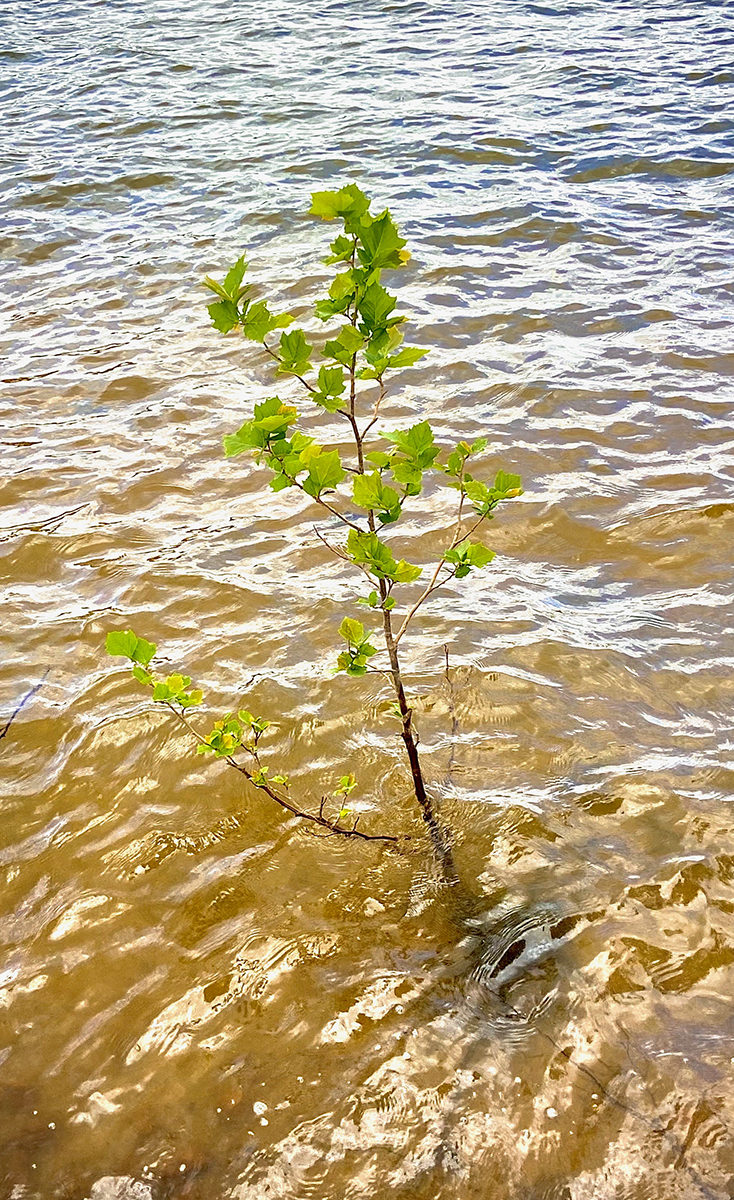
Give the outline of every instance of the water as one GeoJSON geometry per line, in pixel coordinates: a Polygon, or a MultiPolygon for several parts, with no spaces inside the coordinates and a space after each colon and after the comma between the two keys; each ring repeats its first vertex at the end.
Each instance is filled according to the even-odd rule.
{"type": "MultiPolygon", "coordinates": [[[[734,1192],[734,827],[731,436],[734,5],[723,3],[334,3],[60,2],[51,6],[5,0],[2,59],[2,554],[6,577],[0,722],[40,682],[3,741],[0,1166],[3,1196],[73,1200],[111,1195],[248,1199],[394,1196],[550,1200],[730,1197],[734,1192]],[[221,459],[220,440],[273,385],[257,353],[209,330],[197,281],[246,250],[266,294],[297,312],[320,291],[327,229],[305,218],[310,190],[353,179],[394,212],[415,254],[401,292],[430,356],[406,377],[389,413],[397,423],[431,416],[443,441],[489,432],[488,465],[521,471],[527,491],[490,530],[496,563],[433,605],[408,646],[426,769],[455,834],[458,866],[478,902],[468,923],[437,898],[383,688],[331,676],[337,624],[354,594],[347,576],[313,544],[312,510],[286,493],[273,497],[255,468],[221,459]],[[214,713],[244,700],[278,720],[272,750],[306,799],[353,767],[365,826],[415,833],[410,855],[315,839],[190,746],[101,652],[105,631],[125,623],[158,642],[166,661],[202,682],[214,713]],[[451,689],[443,674],[443,642],[451,643],[451,689]]],[[[449,509],[436,491],[406,526],[405,554],[424,560],[438,547],[449,509]]]]}

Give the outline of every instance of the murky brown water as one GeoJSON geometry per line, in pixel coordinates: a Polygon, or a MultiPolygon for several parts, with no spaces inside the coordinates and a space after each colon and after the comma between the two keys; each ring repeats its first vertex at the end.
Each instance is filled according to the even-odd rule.
{"type": "MultiPolygon", "coordinates": [[[[3,723],[29,688],[45,680],[3,738],[0,1195],[19,1198],[364,1198],[608,1200],[734,1196],[734,783],[732,698],[732,228],[734,7],[730,4],[592,2],[235,3],[4,0],[2,397],[3,723]],[[329,673],[350,582],[313,544],[310,508],[266,491],[256,470],[221,459],[221,437],[272,384],[251,350],[210,332],[196,280],[248,249],[257,278],[295,311],[318,291],[326,230],[304,219],[310,189],[352,177],[393,210],[414,250],[406,299],[435,352],[409,375],[392,411],[399,421],[429,415],[446,441],[488,430],[496,460],[523,473],[527,491],[493,527],[494,566],[433,606],[411,644],[425,763],[455,833],[462,877],[481,898],[473,924],[459,925],[431,888],[427,847],[404,856],[312,838],[217,764],[202,761],[101,652],[105,630],[129,622],[205,685],[214,711],[244,697],[281,722],[274,740],[282,765],[308,789],[352,765],[361,780],[366,824],[417,829],[405,768],[379,688],[329,673]],[[442,642],[452,643],[456,738],[442,660],[442,642]],[[231,816],[229,836],[211,845],[202,835],[231,816]]],[[[429,556],[448,517],[440,496],[407,526],[407,555],[429,556]]]]}

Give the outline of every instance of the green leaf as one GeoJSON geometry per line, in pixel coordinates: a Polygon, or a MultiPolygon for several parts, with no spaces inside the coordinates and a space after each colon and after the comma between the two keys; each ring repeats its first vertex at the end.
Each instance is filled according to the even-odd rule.
{"type": "Polygon", "coordinates": [[[350,184],[337,191],[324,191],[312,193],[312,204],[308,214],[326,220],[348,217],[357,218],[367,211],[369,207],[369,200],[356,184],[350,184]]]}
{"type": "Polygon", "coordinates": [[[358,255],[363,265],[373,270],[400,267],[404,260],[400,253],[401,249],[406,245],[406,240],[401,238],[388,210],[385,210],[380,216],[361,228],[360,235],[361,245],[358,249],[358,255]]]}
{"type": "Polygon", "coordinates": [[[376,577],[390,579],[396,582],[410,582],[418,577],[422,572],[422,568],[410,565],[403,560],[396,562],[388,546],[381,542],[375,533],[350,530],[347,540],[347,552],[355,563],[365,565],[376,577]]]}
{"type": "Polygon", "coordinates": [[[212,323],[217,330],[225,334],[237,326],[240,322],[239,312],[236,304],[232,300],[226,299],[212,303],[207,307],[212,323]]]}
{"type": "Polygon", "coordinates": [[[457,547],[447,550],[444,555],[444,561],[456,564],[455,575],[457,579],[465,577],[472,568],[482,568],[490,563],[495,558],[495,553],[480,543],[474,542],[467,542],[457,547]]]}
{"type": "Polygon", "coordinates": [[[319,368],[318,383],[318,391],[312,394],[311,399],[329,412],[336,412],[341,407],[342,403],[341,397],[345,389],[343,366],[329,367],[324,365],[319,368]]]}
{"type": "Polygon", "coordinates": [[[158,702],[167,701],[173,698],[171,691],[167,684],[163,682],[157,682],[154,687],[153,692],[153,700],[158,702]]]}
{"type": "Polygon", "coordinates": [[[350,267],[347,270],[337,273],[332,282],[329,289],[329,295],[332,300],[336,301],[340,301],[347,297],[351,297],[354,293],[356,285],[355,273],[350,267]]]}
{"type": "Polygon", "coordinates": [[[334,450],[322,453],[309,461],[309,475],[303,483],[304,489],[312,496],[316,498],[326,489],[332,489],[344,479],[346,473],[342,467],[338,451],[334,450]]]}
{"type": "Polygon", "coordinates": [[[513,498],[522,494],[521,479],[521,475],[509,474],[500,469],[495,478],[493,490],[499,499],[513,498]]]}
{"type": "Polygon", "coordinates": [[[242,286],[242,282],[247,266],[245,257],[241,256],[228,271],[221,284],[209,276],[204,277],[203,284],[223,300],[231,300],[236,304],[248,289],[242,286]]]}
{"type": "Polygon", "coordinates": [[[152,676],[149,670],[142,666],[135,664],[132,669],[132,674],[137,681],[148,686],[152,684],[152,676]]]}
{"type": "Polygon", "coordinates": [[[245,451],[262,445],[261,441],[257,439],[254,429],[254,422],[248,421],[243,424],[237,433],[229,435],[224,435],[223,440],[224,451],[226,457],[233,457],[245,451]]]}
{"type": "Polygon", "coordinates": [[[321,321],[325,322],[330,320],[335,316],[343,314],[348,306],[348,297],[341,301],[337,302],[327,299],[317,301],[314,306],[314,313],[321,321]]]}
{"type": "Polygon", "coordinates": [[[438,448],[435,444],[433,431],[428,421],[423,421],[411,427],[407,430],[391,432],[384,432],[380,435],[395,445],[398,452],[410,460],[418,467],[424,469],[432,465],[438,453],[438,448]]]}
{"type": "Polygon", "coordinates": [[[230,297],[221,284],[209,276],[205,276],[202,281],[203,285],[222,299],[225,300],[230,299],[230,297]]]}
{"type": "MultiPolygon", "coordinates": [[[[353,773],[341,777],[337,787],[333,794],[335,796],[342,795],[347,796],[355,789],[357,781],[353,773]]],[[[339,816],[343,815],[349,810],[343,809],[339,816]]]]}
{"type": "Polygon", "coordinates": [[[123,656],[146,667],[156,653],[156,645],[136,636],[130,629],[126,631],[112,631],[107,634],[105,644],[106,652],[113,656],[123,656]]]}
{"type": "Polygon", "coordinates": [[[339,628],[339,633],[341,637],[349,643],[359,646],[365,641],[365,632],[364,627],[361,622],[345,616],[339,628]]]}
{"type": "Polygon", "coordinates": [[[397,303],[396,297],[391,295],[378,283],[374,281],[365,291],[359,303],[358,309],[365,327],[364,332],[372,333],[386,328],[387,319],[397,303]]]}
{"type": "Polygon", "coordinates": [[[394,479],[404,485],[408,495],[413,496],[420,494],[422,483],[422,469],[416,466],[411,461],[395,457],[391,463],[391,468],[394,479]]]}
{"type": "Polygon", "coordinates": [[[340,234],[330,245],[331,255],[323,261],[328,265],[343,261],[348,261],[351,257],[353,249],[353,240],[340,234]]]}
{"type": "Polygon", "coordinates": [[[402,583],[410,583],[417,579],[422,573],[422,568],[408,563],[404,560],[400,559],[397,564],[392,578],[397,582],[402,583]]]}
{"type": "Polygon", "coordinates": [[[112,631],[108,633],[106,637],[105,648],[107,653],[114,656],[122,656],[133,659],[135,647],[138,641],[137,637],[131,630],[126,631],[112,631]]]}
{"type": "Polygon", "coordinates": [[[293,319],[291,315],[286,313],[278,315],[271,313],[265,301],[260,301],[247,307],[243,312],[241,320],[244,336],[251,340],[262,343],[268,333],[275,329],[285,327],[291,323],[293,319]]]}
{"type": "Polygon", "coordinates": [[[314,347],[307,342],[303,330],[297,328],[289,333],[281,333],[280,348],[281,361],[278,369],[278,373],[292,373],[298,375],[303,375],[310,365],[309,361],[314,347]]]}
{"type": "Polygon", "coordinates": [[[389,519],[382,523],[390,523],[399,517],[401,511],[400,500],[397,492],[383,482],[380,473],[376,471],[369,475],[355,475],[353,486],[353,497],[355,504],[364,509],[377,511],[389,519]]]}
{"type": "Polygon", "coordinates": [[[345,365],[349,366],[356,352],[364,346],[365,338],[350,325],[346,325],[340,331],[337,338],[326,342],[324,349],[325,356],[335,359],[345,365]]]}
{"type": "Polygon", "coordinates": [[[395,606],[396,602],[393,596],[389,596],[385,598],[382,606],[384,610],[388,611],[392,610],[395,606]]]}
{"type": "Polygon", "coordinates": [[[392,369],[407,367],[412,365],[429,353],[429,349],[423,349],[416,347],[403,347],[398,353],[389,357],[387,365],[392,369]]]}
{"type": "Polygon", "coordinates": [[[391,461],[388,455],[380,451],[374,451],[365,455],[365,458],[379,469],[383,469],[389,466],[391,461]]]}
{"type": "Polygon", "coordinates": [[[488,438],[484,437],[479,437],[471,445],[470,449],[472,454],[479,453],[486,449],[488,442],[488,438]]]}
{"type": "Polygon", "coordinates": [[[242,281],[247,267],[245,256],[243,254],[229,270],[226,275],[223,282],[223,286],[225,293],[233,299],[238,300],[240,295],[242,281]]]}

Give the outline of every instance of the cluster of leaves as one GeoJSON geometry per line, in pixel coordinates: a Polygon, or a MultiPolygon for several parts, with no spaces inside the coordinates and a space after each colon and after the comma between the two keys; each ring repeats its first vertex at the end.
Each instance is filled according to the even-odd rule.
{"type": "Polygon", "coordinates": [[[444,553],[444,561],[455,565],[454,572],[455,578],[460,579],[468,575],[472,568],[482,568],[490,563],[495,557],[495,553],[480,543],[470,541],[450,548],[444,553]]]}
{"type": "MultiPolygon", "coordinates": [[[[254,784],[269,791],[275,784],[288,791],[290,784],[288,774],[269,775],[269,767],[261,763],[258,754],[258,744],[262,735],[272,726],[269,721],[246,710],[239,710],[216,721],[208,734],[200,735],[188,726],[198,739],[197,753],[202,754],[212,753],[215,758],[231,760],[239,749],[247,750],[254,760],[253,770],[247,773],[254,784]]],[[[137,681],[152,688],[152,699],[156,702],[179,706],[182,711],[202,703],[203,692],[192,688],[190,676],[174,674],[164,680],[156,679],[150,665],[157,648],[155,644],[137,636],[132,630],[109,632],[106,637],[106,650],[108,654],[127,658],[132,664],[132,674],[137,681]]],[[[357,621],[352,623],[355,635],[361,629],[360,645],[350,643],[350,651],[354,650],[355,663],[362,655],[365,659],[376,650],[369,646],[364,637],[364,631],[357,621]]],[[[333,795],[345,800],[356,786],[355,776],[351,773],[341,777],[333,795]]],[[[342,808],[339,817],[347,815],[348,809],[342,808]]],[[[355,664],[352,674],[362,674],[355,664]]]]}
{"type": "Polygon", "coordinates": [[[362,623],[352,618],[347,617],[342,620],[339,630],[339,634],[347,644],[347,649],[339,654],[337,662],[337,669],[345,671],[350,676],[361,676],[367,673],[368,659],[376,654],[377,650],[370,642],[362,623]]]}
{"type": "Polygon", "coordinates": [[[173,674],[163,679],[157,679],[149,665],[156,651],[156,645],[134,634],[131,630],[108,632],[106,639],[106,650],[109,655],[129,658],[132,664],[132,673],[136,680],[152,689],[152,697],[155,702],[175,703],[183,709],[200,705],[203,699],[203,691],[191,687],[192,681],[189,675],[173,674]]]}
{"type": "Polygon", "coordinates": [[[204,280],[205,286],[220,298],[207,307],[213,324],[220,332],[226,333],[237,327],[241,328],[244,336],[261,343],[267,335],[275,329],[289,325],[293,319],[290,314],[273,315],[264,301],[253,302],[250,297],[251,287],[243,283],[247,265],[244,255],[230,268],[221,284],[208,276],[204,280]]]}
{"type": "Polygon", "coordinates": [[[203,754],[211,752],[218,758],[229,757],[243,746],[249,749],[255,749],[263,732],[270,727],[270,722],[262,718],[257,718],[245,710],[241,710],[236,714],[231,713],[215,723],[211,731],[198,746],[198,753],[203,754]]]}

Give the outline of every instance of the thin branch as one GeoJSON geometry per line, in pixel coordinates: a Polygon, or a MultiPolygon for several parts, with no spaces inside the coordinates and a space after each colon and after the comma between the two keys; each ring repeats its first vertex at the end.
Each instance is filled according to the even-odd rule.
{"type": "Polygon", "coordinates": [[[358,532],[365,532],[357,523],[352,521],[319,496],[314,497],[296,480],[294,480],[295,485],[303,492],[318,503],[344,524],[358,532]]]}
{"type": "Polygon", "coordinates": [[[384,380],[381,376],[379,379],[379,393],[375,405],[372,418],[362,432],[361,437],[363,441],[367,434],[377,421],[380,407],[385,395],[385,385],[384,380]]]}
{"type": "Polygon", "coordinates": [[[46,669],[41,680],[35,685],[24,695],[19,704],[13,712],[0,733],[0,740],[6,736],[13,722],[28,702],[42,687],[50,671],[50,667],[46,669]]]}
{"type": "MultiPolygon", "coordinates": [[[[248,781],[259,790],[263,791],[281,807],[292,815],[327,829],[333,834],[338,834],[347,838],[356,838],[366,841],[377,841],[395,843],[401,842],[401,837],[390,835],[369,835],[355,829],[347,829],[323,816],[323,800],[318,814],[310,813],[297,807],[287,799],[279,795],[267,781],[257,782],[249,769],[229,755],[224,758],[229,765],[245,776],[248,781]]],[[[207,745],[206,739],[195,729],[183,714],[171,702],[165,702],[166,706],[200,745],[207,745]]],[[[258,753],[250,748],[259,767],[258,753]]]]}
{"type": "Polygon", "coordinates": [[[438,563],[430,582],[418,599],[406,615],[395,638],[396,645],[399,643],[412,619],[425,600],[436,591],[447,583],[455,575],[455,567],[451,569],[446,577],[439,581],[439,575],[443,567],[448,565],[443,558],[438,563]]]}
{"type": "Polygon", "coordinates": [[[465,533],[454,542],[452,548],[455,548],[463,542],[474,533],[477,528],[487,519],[487,514],[482,514],[465,533]]]}
{"type": "Polygon", "coordinates": [[[332,545],[321,533],[314,524],[312,528],[317,537],[325,546],[330,552],[343,561],[351,562],[347,554],[338,547],[332,545]]]}
{"type": "MultiPolygon", "coordinates": [[[[318,390],[310,384],[301,376],[293,372],[287,372],[299,380],[309,393],[314,393],[318,390]]],[[[282,361],[279,355],[263,340],[262,344],[268,354],[275,360],[280,363],[282,361]]]]}
{"type": "MultiPolygon", "coordinates": [[[[455,566],[443,580],[438,580],[441,568],[448,565],[443,557],[439,562],[429,584],[410,610],[406,616],[395,638],[396,645],[400,641],[417,611],[425,601],[436,591],[447,583],[455,574],[456,568],[455,566]]],[[[447,551],[454,549],[470,537],[486,518],[486,514],[480,516],[465,533],[461,534],[461,525],[464,496],[462,491],[460,498],[455,532],[447,551]]]]}

